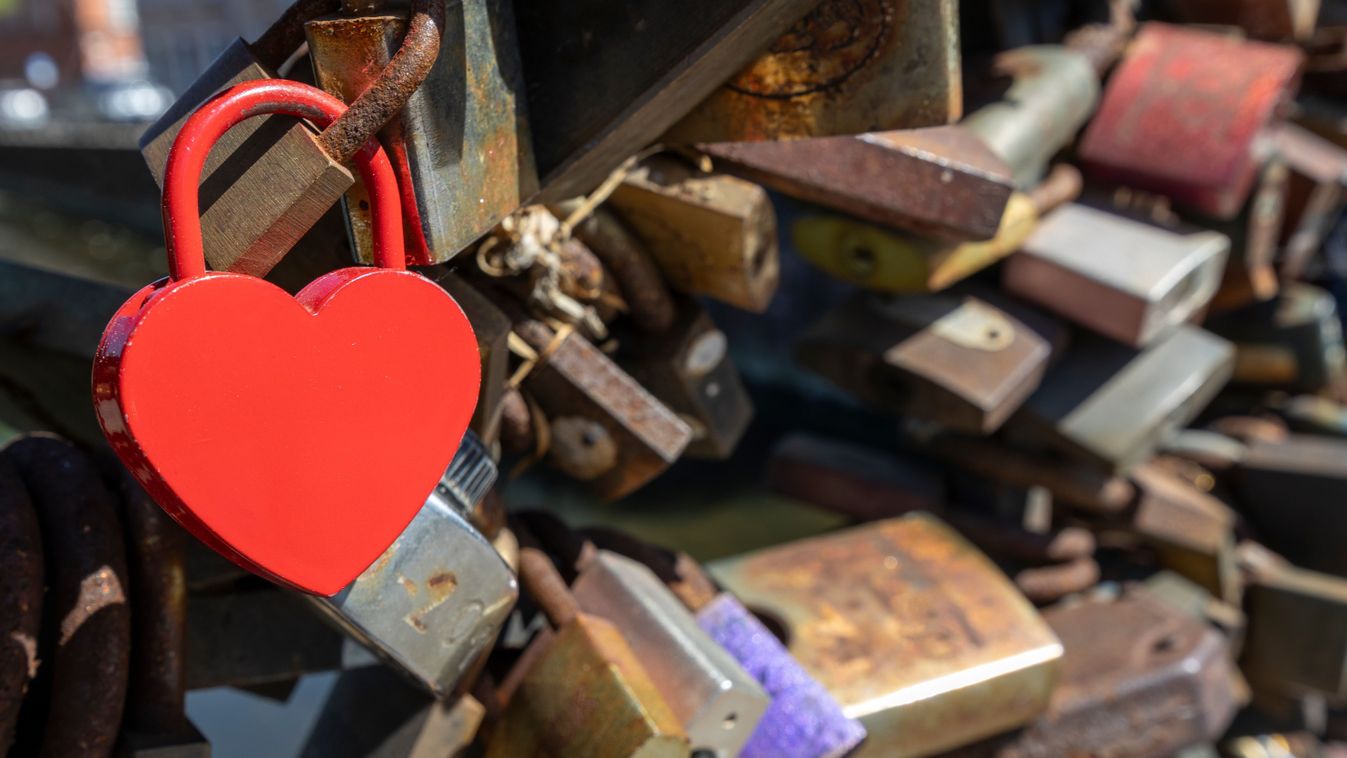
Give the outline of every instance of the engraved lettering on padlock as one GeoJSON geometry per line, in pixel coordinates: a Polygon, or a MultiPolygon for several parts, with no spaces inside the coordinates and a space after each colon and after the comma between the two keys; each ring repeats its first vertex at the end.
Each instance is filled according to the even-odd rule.
{"type": "Polygon", "coordinates": [[[765,54],[738,73],[669,130],[662,142],[679,143],[792,139],[941,125],[958,120],[962,109],[957,3],[945,0],[826,0],[770,45],[765,54]]]}
{"type": "Polygon", "coordinates": [[[331,599],[314,599],[317,606],[329,618],[439,698],[451,693],[461,676],[491,644],[508,616],[518,592],[513,573],[489,542],[467,522],[463,514],[484,497],[495,481],[495,468],[474,434],[468,431],[453,462],[445,471],[443,485],[436,488],[420,511],[385,555],[352,583],[331,599]]]}

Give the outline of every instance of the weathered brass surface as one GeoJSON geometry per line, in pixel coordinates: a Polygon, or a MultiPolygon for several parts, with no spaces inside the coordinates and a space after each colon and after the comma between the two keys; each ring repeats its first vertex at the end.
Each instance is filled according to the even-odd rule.
{"type": "Polygon", "coordinates": [[[959,43],[958,2],[950,0],[826,0],[770,45],[767,52],[743,69],[670,129],[662,141],[676,143],[793,139],[941,125],[958,120],[962,111],[961,57],[959,43]]]}
{"type": "Polygon", "coordinates": [[[917,514],[783,545],[711,564],[711,574],[748,607],[783,625],[791,653],[840,703],[848,716],[860,719],[870,735],[858,756],[926,756],[1023,724],[1044,709],[1054,686],[1063,647],[1032,607],[988,559],[933,516],[917,514]]]}

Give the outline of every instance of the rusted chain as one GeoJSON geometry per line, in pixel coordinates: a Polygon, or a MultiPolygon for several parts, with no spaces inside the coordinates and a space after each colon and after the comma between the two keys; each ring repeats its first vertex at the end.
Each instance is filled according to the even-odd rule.
{"type": "Polygon", "coordinates": [[[121,529],[111,496],[88,458],[68,442],[49,435],[30,435],[8,446],[2,454],[16,466],[34,504],[52,570],[48,617],[58,622],[53,660],[41,663],[52,666],[52,687],[42,748],[43,756],[98,756],[111,754],[121,723],[128,677],[130,645],[130,610],[127,600],[127,571],[121,529]]]}
{"type": "Polygon", "coordinates": [[[126,724],[130,730],[155,735],[178,733],[186,727],[184,700],[186,681],[186,607],[187,599],[185,569],[186,533],[167,516],[123,469],[119,485],[124,507],[127,535],[130,546],[130,571],[133,630],[132,664],[127,703],[126,724]]]}
{"type": "Polygon", "coordinates": [[[320,144],[330,156],[344,163],[398,113],[429,74],[439,54],[445,19],[445,0],[415,0],[403,44],[373,84],[352,103],[344,113],[319,135],[320,144]]]}
{"type": "Polygon", "coordinates": [[[38,635],[41,623],[43,592],[43,555],[38,521],[23,482],[11,463],[0,456],[0,755],[7,754],[14,738],[20,710],[30,681],[38,672],[38,635]]]}

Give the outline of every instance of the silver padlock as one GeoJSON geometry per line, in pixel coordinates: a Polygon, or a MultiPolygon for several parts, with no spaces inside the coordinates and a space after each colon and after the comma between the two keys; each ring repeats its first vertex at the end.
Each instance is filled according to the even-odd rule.
{"type": "Polygon", "coordinates": [[[707,635],[684,605],[646,566],[618,554],[601,549],[582,569],[571,590],[583,611],[611,620],[631,645],[690,738],[694,755],[705,754],[724,758],[739,755],[771,701],[761,687],[730,654],[707,635]]]}
{"type": "Polygon", "coordinates": [[[490,648],[519,594],[515,575],[489,541],[468,523],[468,512],[489,492],[497,477],[496,467],[477,435],[468,430],[448,469],[417,515],[388,550],[348,586],[331,598],[309,596],[325,615],[375,653],[440,698],[452,694],[457,683],[481,655],[490,648]]]}

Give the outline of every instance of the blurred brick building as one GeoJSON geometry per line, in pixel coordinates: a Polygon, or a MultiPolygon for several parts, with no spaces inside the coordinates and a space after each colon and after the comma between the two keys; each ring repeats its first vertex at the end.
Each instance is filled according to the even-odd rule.
{"type": "Polygon", "coordinates": [[[0,80],[21,79],[34,60],[41,59],[48,68],[53,64],[61,82],[80,81],[101,82],[140,78],[146,75],[146,61],[142,47],[135,0],[0,0],[0,80]]]}
{"type": "Polygon", "coordinates": [[[135,0],[139,10],[141,36],[152,79],[178,92],[183,91],[233,38],[254,39],[290,4],[291,0],[135,0]]]}
{"type": "Polygon", "coordinates": [[[0,81],[22,79],[34,55],[46,57],[56,65],[61,83],[113,81],[146,78],[181,92],[234,37],[255,38],[288,4],[290,0],[0,0],[0,81]]]}

